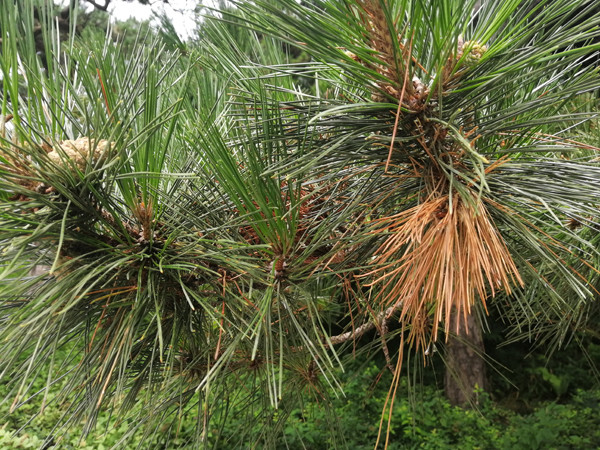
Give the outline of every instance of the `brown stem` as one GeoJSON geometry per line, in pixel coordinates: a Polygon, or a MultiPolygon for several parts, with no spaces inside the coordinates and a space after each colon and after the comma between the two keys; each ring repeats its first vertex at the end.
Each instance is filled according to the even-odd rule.
{"type": "Polygon", "coordinates": [[[355,339],[360,337],[377,326],[385,321],[399,309],[402,303],[399,303],[377,314],[375,320],[366,323],[351,331],[334,336],[330,337],[329,341],[334,345],[340,344],[347,341],[351,339],[355,339]]]}
{"type": "Polygon", "coordinates": [[[388,329],[387,317],[384,317],[381,322],[381,326],[379,331],[382,343],[382,347],[388,369],[393,373],[395,373],[395,370],[392,364],[390,355],[385,336],[387,335],[388,329]]]}

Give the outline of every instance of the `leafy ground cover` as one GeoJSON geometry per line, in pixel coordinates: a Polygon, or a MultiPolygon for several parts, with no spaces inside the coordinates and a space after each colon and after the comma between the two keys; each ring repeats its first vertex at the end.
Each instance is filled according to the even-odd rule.
{"type": "MultiPolygon", "coordinates": [[[[504,370],[503,376],[497,373],[492,376],[492,393],[478,392],[477,408],[467,409],[451,406],[436,382],[435,370],[417,371],[402,379],[390,423],[390,449],[424,448],[429,449],[461,448],[466,449],[539,449],[596,448],[600,446],[600,392],[593,369],[585,362],[586,356],[594,360],[600,359],[600,345],[591,343],[583,348],[572,345],[549,360],[540,352],[520,360],[522,369],[513,373],[504,370]]],[[[278,421],[277,412],[270,417],[256,415],[250,418],[247,411],[235,411],[223,429],[207,433],[205,440],[209,448],[253,448],[266,440],[280,448],[299,449],[327,449],[331,448],[370,449],[377,439],[382,407],[386,399],[392,375],[385,367],[383,358],[365,361],[359,358],[347,366],[347,372],[339,375],[344,387],[345,396],[336,397],[324,387],[320,392],[305,392],[303,399],[282,422],[277,435],[265,433],[265,421],[278,421]],[[332,404],[328,407],[321,396],[329,396],[332,404]],[[247,427],[247,421],[254,421],[255,427],[247,427]]],[[[50,401],[43,413],[38,415],[44,395],[39,395],[9,415],[5,405],[0,412],[0,448],[40,448],[49,435],[56,434],[57,448],[78,449],[139,448],[141,440],[135,439],[121,446],[120,441],[132,427],[131,420],[118,420],[107,412],[99,415],[96,429],[82,440],[83,424],[72,429],[59,441],[56,426],[65,408],[50,401]]],[[[165,443],[168,426],[143,441],[142,448],[187,448],[193,440],[199,415],[192,410],[180,419],[177,436],[171,436],[167,447],[165,443]]],[[[494,365],[499,368],[501,363],[516,365],[516,360],[526,356],[524,346],[513,346],[490,353],[499,359],[494,365]]],[[[39,378],[33,390],[43,389],[46,379],[39,378]]],[[[1,386],[0,395],[7,396],[7,386],[1,386]]]]}

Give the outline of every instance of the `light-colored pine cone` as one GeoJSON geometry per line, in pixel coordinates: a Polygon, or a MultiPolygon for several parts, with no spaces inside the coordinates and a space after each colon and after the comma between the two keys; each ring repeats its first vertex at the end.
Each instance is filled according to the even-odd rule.
{"type": "Polygon", "coordinates": [[[106,156],[111,143],[104,139],[97,141],[84,136],[75,140],[66,140],[54,145],[52,150],[48,154],[48,158],[54,162],[57,166],[68,166],[69,160],[81,170],[84,170],[86,165],[90,163],[94,164],[104,159],[106,156]]]}
{"type": "Polygon", "coordinates": [[[469,67],[473,66],[482,58],[483,54],[487,51],[488,47],[476,41],[467,41],[463,43],[459,42],[458,52],[457,59],[461,58],[465,55],[463,61],[465,66],[469,67]],[[464,53],[465,49],[467,51],[466,55],[464,53]]]}

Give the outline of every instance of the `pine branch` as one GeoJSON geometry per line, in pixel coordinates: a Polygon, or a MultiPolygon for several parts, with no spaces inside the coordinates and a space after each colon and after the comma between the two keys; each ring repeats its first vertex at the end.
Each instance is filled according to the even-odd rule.
{"type": "Polygon", "coordinates": [[[376,315],[375,319],[368,322],[352,330],[329,338],[330,344],[337,345],[352,340],[356,340],[368,332],[385,322],[400,309],[403,304],[399,302],[376,315]]]}

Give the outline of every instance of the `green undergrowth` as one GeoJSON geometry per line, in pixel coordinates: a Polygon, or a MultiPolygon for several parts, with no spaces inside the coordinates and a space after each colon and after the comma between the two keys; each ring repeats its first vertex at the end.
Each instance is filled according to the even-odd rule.
{"type": "MultiPolygon", "coordinates": [[[[451,406],[444,397],[443,392],[428,376],[416,383],[406,376],[401,379],[391,419],[381,413],[392,378],[392,373],[375,361],[350,363],[345,374],[340,374],[346,395],[337,397],[326,391],[308,393],[284,422],[277,435],[264,433],[264,418],[257,417],[251,432],[240,437],[239,430],[249,428],[240,422],[253,420],[241,411],[234,411],[216,439],[217,430],[206,435],[207,448],[262,448],[267,438],[279,448],[298,449],[329,449],[333,448],[372,449],[376,441],[381,419],[383,424],[380,448],[385,441],[385,432],[389,420],[389,449],[423,449],[545,449],[600,448],[600,389],[590,381],[587,372],[581,371],[569,357],[559,355],[554,365],[540,366],[540,358],[528,358],[516,381],[523,384],[520,391],[528,406],[517,408],[497,390],[492,394],[479,392],[477,406],[471,410],[451,406]],[[579,389],[568,373],[573,373],[587,389],[579,389]],[[331,410],[335,411],[336,420],[329,418],[331,410]]],[[[51,448],[62,449],[157,448],[189,448],[198,417],[190,415],[180,423],[178,436],[165,447],[161,430],[148,440],[133,440],[126,444],[118,443],[132,424],[125,420],[117,421],[108,413],[99,416],[96,430],[82,439],[82,426],[74,427],[59,439],[60,432],[52,431],[64,408],[51,402],[40,415],[31,420],[39,412],[42,400],[41,394],[8,414],[10,403],[5,401],[0,408],[0,449],[51,448]],[[57,436],[51,445],[43,447],[45,439],[51,435],[57,436]]],[[[4,386],[0,386],[1,398],[6,398],[8,393],[4,386]]],[[[39,379],[39,389],[44,386],[45,380],[39,379]]],[[[271,419],[278,419],[276,411],[271,419]]]]}
{"type": "MultiPolygon", "coordinates": [[[[422,386],[414,388],[415,392],[410,394],[404,381],[396,399],[390,423],[389,449],[409,449],[414,448],[437,449],[545,449],[600,448],[600,389],[578,390],[563,402],[557,400],[540,402],[531,413],[521,414],[492,400],[487,393],[481,392],[478,397],[478,406],[472,410],[451,406],[445,398],[442,391],[432,386],[422,386]]],[[[323,431],[327,426],[327,419],[324,411],[317,402],[308,403],[303,410],[297,411],[287,423],[282,441],[282,448],[286,445],[290,448],[330,449],[335,445],[334,440],[343,441],[342,448],[361,449],[372,449],[377,437],[381,412],[387,393],[387,376],[382,377],[381,384],[368,392],[363,389],[375,367],[370,367],[363,376],[356,377],[346,385],[346,397],[333,400],[334,408],[337,412],[339,436],[324,436],[323,431]]],[[[384,415],[382,443],[385,439],[385,432],[388,416],[384,415]]]]}

